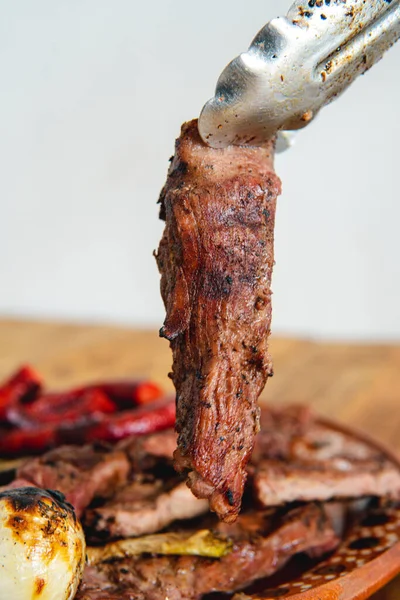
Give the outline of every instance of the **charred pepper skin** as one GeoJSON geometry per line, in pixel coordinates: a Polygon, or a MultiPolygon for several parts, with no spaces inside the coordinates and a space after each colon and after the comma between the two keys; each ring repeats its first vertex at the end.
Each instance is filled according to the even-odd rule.
{"type": "Polygon", "coordinates": [[[115,442],[129,436],[143,435],[173,427],[175,423],[175,397],[165,396],[159,385],[147,380],[104,381],[57,393],[44,393],[42,380],[32,367],[25,365],[0,387],[0,414],[3,425],[0,429],[0,456],[22,456],[28,454],[38,454],[62,444],[82,444],[99,441],[115,442]]]}

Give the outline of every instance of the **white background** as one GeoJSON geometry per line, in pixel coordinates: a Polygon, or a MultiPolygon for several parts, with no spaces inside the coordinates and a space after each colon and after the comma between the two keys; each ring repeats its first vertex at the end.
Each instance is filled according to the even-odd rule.
{"type": "MultiPolygon", "coordinates": [[[[147,3],[128,0],[20,0],[0,3],[0,314],[19,315],[161,326],[164,312],[158,292],[159,278],[152,254],[161,233],[156,203],[181,122],[194,117],[213,92],[217,76],[228,61],[244,49],[264,22],[288,9],[287,0],[156,0],[147,3]]],[[[400,338],[400,240],[399,164],[400,44],[335,104],[325,110],[315,123],[299,134],[296,146],[276,160],[285,190],[279,202],[276,235],[276,267],[274,281],[274,332],[333,338],[391,339],[400,338]]]]}

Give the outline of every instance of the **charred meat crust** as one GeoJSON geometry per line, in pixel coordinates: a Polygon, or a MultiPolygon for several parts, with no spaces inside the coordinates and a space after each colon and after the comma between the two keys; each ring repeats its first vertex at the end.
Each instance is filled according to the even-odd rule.
{"type": "Polygon", "coordinates": [[[197,497],[209,499],[211,508],[224,520],[232,522],[238,515],[246,477],[246,465],[250,458],[259,424],[258,397],[273,369],[268,350],[271,316],[271,278],[274,259],[273,244],[276,199],[280,191],[280,182],[273,170],[273,142],[258,148],[231,147],[224,150],[211,149],[203,144],[197,130],[197,121],[183,125],[166,184],[160,196],[161,216],[167,222],[157,255],[157,261],[161,276],[161,291],[167,314],[160,334],[169,340],[173,354],[172,378],[177,392],[177,418],[178,448],[175,454],[175,465],[178,471],[189,471],[188,483],[197,497]]]}

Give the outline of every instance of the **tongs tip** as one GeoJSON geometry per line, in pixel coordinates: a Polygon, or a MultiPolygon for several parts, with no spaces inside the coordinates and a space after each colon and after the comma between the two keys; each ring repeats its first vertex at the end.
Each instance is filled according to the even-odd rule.
{"type": "Polygon", "coordinates": [[[287,16],[275,19],[266,25],[258,34],[247,52],[234,59],[225,69],[218,81],[215,96],[205,104],[199,119],[199,131],[204,142],[215,148],[223,148],[229,145],[260,145],[281,131],[293,131],[307,126],[324,106],[336,98],[358,77],[382,57],[384,53],[400,36],[400,0],[376,0],[367,3],[356,0],[333,0],[329,2],[320,0],[305,2],[297,0],[290,9],[287,16]]]}

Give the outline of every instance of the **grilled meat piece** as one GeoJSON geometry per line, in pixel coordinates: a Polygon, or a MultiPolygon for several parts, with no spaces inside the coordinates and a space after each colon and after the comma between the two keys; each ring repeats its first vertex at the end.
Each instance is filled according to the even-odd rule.
{"type": "Polygon", "coordinates": [[[83,595],[85,589],[88,585],[87,578],[93,581],[96,572],[99,579],[99,589],[108,590],[110,595],[103,598],[113,598],[118,591],[123,595],[128,589],[135,600],[196,600],[213,591],[230,592],[243,588],[255,580],[269,576],[281,568],[294,555],[304,551],[317,558],[334,549],[339,541],[323,508],[314,504],[291,511],[281,519],[273,512],[241,515],[235,524],[216,524],[216,530],[232,539],[234,543],[232,552],[226,556],[217,560],[191,556],[137,557],[101,564],[86,570],[82,588],[75,599],[82,600],[96,597],[83,595]]]}
{"type": "Polygon", "coordinates": [[[304,463],[292,464],[279,461],[266,461],[260,464],[255,474],[253,482],[256,497],[263,506],[275,506],[297,501],[329,500],[333,498],[354,498],[366,496],[375,496],[393,498],[400,498],[400,472],[388,461],[384,459],[363,461],[351,466],[344,462],[343,466],[330,464],[308,464],[304,463]]]}
{"type": "Polygon", "coordinates": [[[272,371],[272,363],[268,351],[271,316],[271,280],[274,257],[273,246],[276,199],[280,191],[280,182],[273,170],[274,145],[272,141],[263,147],[232,147],[222,150],[210,149],[199,138],[197,122],[193,121],[183,126],[166,184],[161,194],[161,216],[167,223],[156,258],[161,275],[161,291],[167,314],[160,334],[170,341],[173,354],[172,378],[177,392],[177,418],[178,448],[175,454],[175,465],[178,471],[188,471],[190,488],[197,497],[209,499],[210,507],[225,521],[233,521],[238,515],[246,477],[246,466],[250,458],[259,424],[258,397],[272,371]]]}
{"type": "Polygon", "coordinates": [[[249,470],[255,495],[263,506],[275,506],[296,501],[322,501],[334,498],[357,498],[365,496],[374,496],[394,498],[400,498],[400,471],[382,452],[360,440],[315,421],[312,414],[301,407],[282,409],[272,409],[262,412],[262,431],[258,438],[249,470]]]}
{"type": "Polygon", "coordinates": [[[132,473],[152,473],[159,468],[168,479],[173,473],[172,464],[172,455],[176,442],[176,434],[172,429],[164,432],[126,439],[113,446],[105,444],[94,444],[81,447],[75,446],[65,446],[52,450],[37,458],[29,459],[17,469],[15,482],[10,484],[10,487],[32,485],[47,489],[60,490],[74,507],[79,518],[94,498],[111,498],[119,489],[127,484],[132,473]]]}
{"type": "Polygon", "coordinates": [[[41,457],[27,460],[17,471],[17,479],[23,479],[40,488],[58,490],[64,494],[68,502],[74,506],[76,514],[79,518],[95,496],[107,497],[113,494],[115,490],[127,481],[130,465],[126,455],[120,451],[110,451],[103,448],[90,445],[79,448],[75,446],[64,446],[48,452],[41,457]]]}
{"type": "Polygon", "coordinates": [[[137,481],[128,485],[115,494],[113,498],[103,506],[86,511],[84,521],[85,530],[89,530],[91,534],[102,539],[110,539],[120,537],[132,537],[157,532],[176,520],[191,519],[207,512],[209,504],[204,500],[196,499],[184,483],[175,482],[167,491],[163,481],[158,480],[153,482],[143,482],[137,481]]]}

